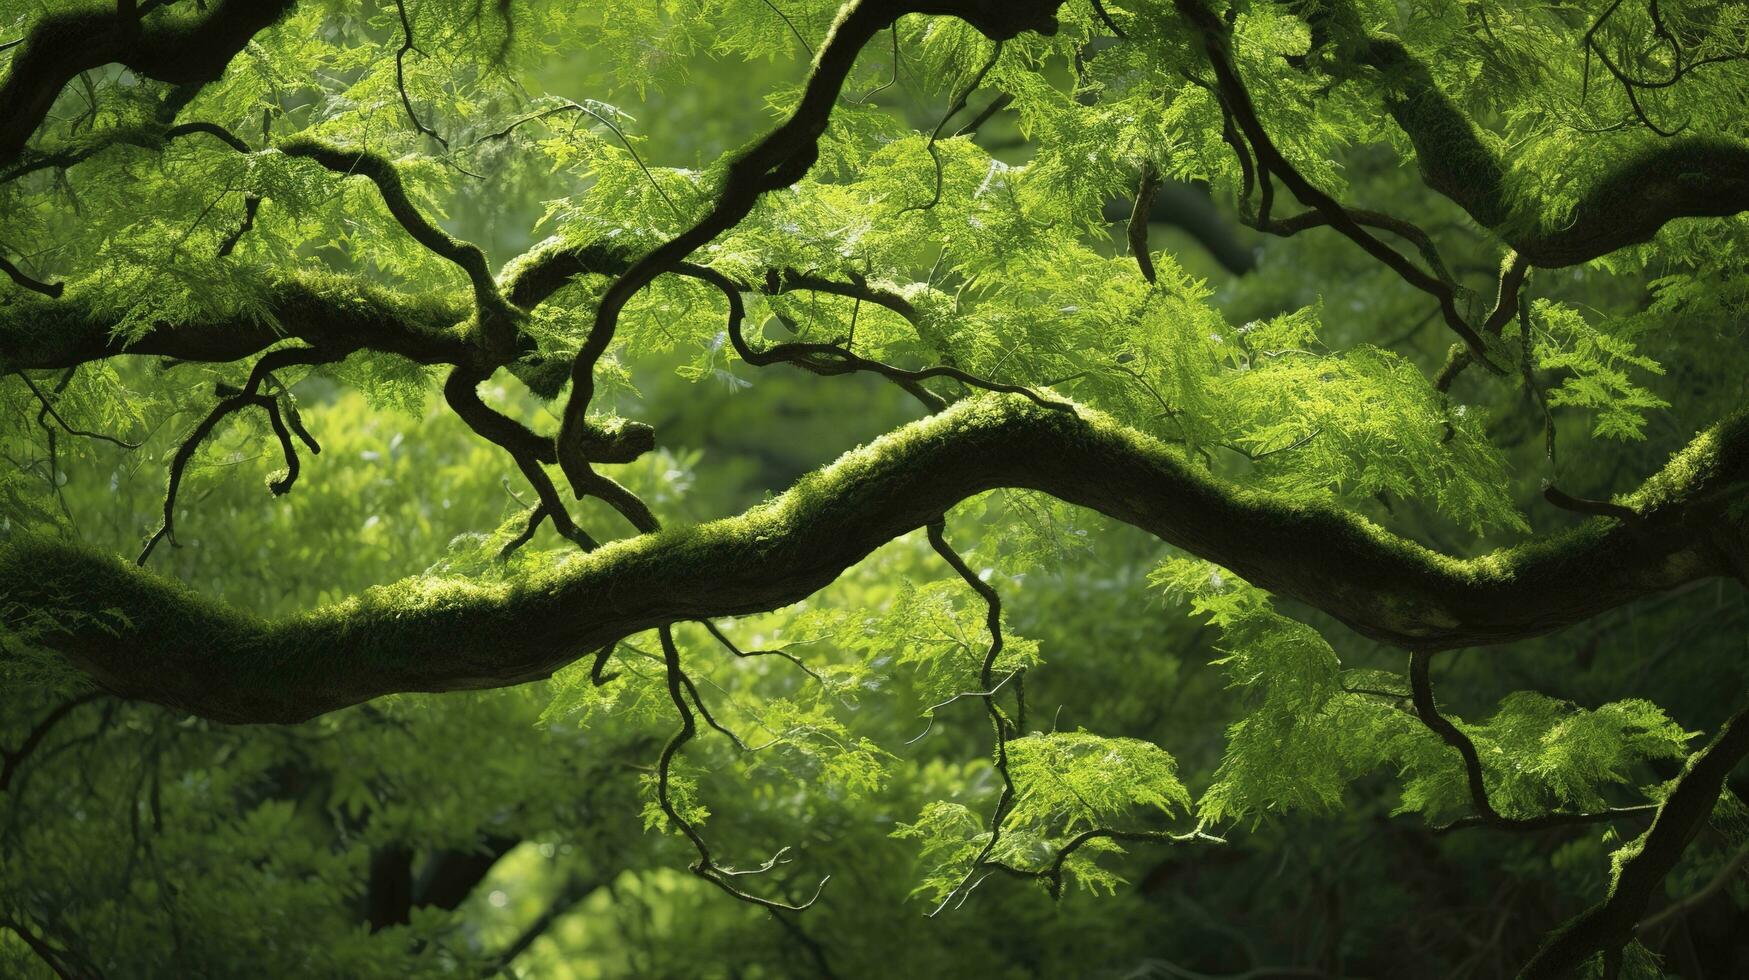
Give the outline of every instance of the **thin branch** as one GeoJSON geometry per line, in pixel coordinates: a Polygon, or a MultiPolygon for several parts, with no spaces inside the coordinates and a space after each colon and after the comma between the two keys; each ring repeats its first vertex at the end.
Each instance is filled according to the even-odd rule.
{"type": "Polygon", "coordinates": [[[77,436],[105,441],[127,450],[137,450],[143,443],[126,441],[111,435],[79,429],[71,425],[60,415],[47,395],[30,379],[26,373],[21,370],[15,372],[25,383],[40,403],[44,412],[58,423],[68,434],[77,436]]]}
{"type": "Polygon", "coordinates": [[[993,670],[1004,646],[1000,597],[996,590],[971,569],[945,539],[945,519],[938,517],[926,525],[927,538],[932,548],[984,602],[986,607],[986,629],[992,638],[979,670],[979,683],[986,694],[981,695],[991,722],[995,743],[993,766],[1002,780],[1002,789],[989,820],[989,837],[960,882],[951,889],[928,915],[936,917],[958,896],[975,888],[974,876],[990,862],[991,856],[1001,840],[1004,825],[1018,795],[1009,767],[1008,740],[1018,730],[996,702],[993,670]]]}
{"type": "Polygon", "coordinates": [[[1734,881],[1749,862],[1749,844],[1739,847],[1731,856],[1701,888],[1640,922],[1634,930],[1641,935],[1648,935],[1679,920],[1699,908],[1734,881]]]}
{"type": "MultiPolygon", "coordinates": [[[[717,287],[729,304],[727,334],[730,342],[743,361],[756,366],[789,363],[808,371],[825,376],[862,372],[873,373],[897,382],[914,384],[942,376],[982,390],[1022,395],[1043,407],[1061,410],[1071,410],[1071,404],[1046,398],[1028,387],[986,380],[954,367],[936,366],[919,370],[908,370],[863,357],[838,344],[787,342],[762,350],[753,349],[744,336],[745,307],[740,295],[742,286],[713,268],[680,262],[674,270],[676,274],[696,279],[717,287]]],[[[938,411],[945,403],[932,395],[923,402],[932,411],[938,411]]],[[[923,389],[907,388],[915,396],[923,389]]]]}
{"type": "Polygon", "coordinates": [[[709,619],[698,620],[705,628],[725,649],[738,658],[748,659],[765,656],[777,656],[789,661],[815,681],[825,686],[825,682],[822,677],[799,658],[785,650],[773,649],[746,651],[741,649],[709,619]]]}
{"type": "MultiPolygon", "coordinates": [[[[172,459],[160,525],[148,539],[136,560],[136,565],[143,566],[161,540],[169,540],[175,547],[175,506],[184,473],[199,447],[221,421],[230,415],[250,407],[265,409],[282,449],[286,463],[286,472],[270,481],[269,488],[276,496],[288,492],[299,473],[299,461],[276,397],[260,394],[259,389],[273,371],[292,366],[332,363],[343,358],[345,354],[310,348],[283,348],[268,353],[258,360],[242,390],[227,392],[208,414],[184,439],[172,459]]],[[[299,424],[299,434],[313,454],[321,451],[299,424]]]]}
{"type": "Polygon", "coordinates": [[[800,912],[815,904],[831,875],[823,877],[811,898],[801,904],[792,904],[761,897],[742,890],[730,882],[731,873],[715,863],[709,846],[695,826],[677,810],[671,796],[671,773],[673,761],[684,746],[697,732],[693,711],[685,692],[686,682],[670,625],[657,628],[664,655],[669,696],[681,720],[681,727],[666,743],[659,758],[657,769],[657,804],[671,824],[693,844],[699,858],[689,867],[692,872],[737,899],[776,912],[800,912]]]}
{"type": "Polygon", "coordinates": [[[18,286],[34,291],[51,298],[59,298],[64,292],[64,284],[59,282],[50,283],[38,280],[25,273],[2,255],[0,255],[0,270],[18,286]]]}
{"type": "Polygon", "coordinates": [[[433,129],[422,122],[415,111],[406,86],[404,71],[404,58],[410,52],[425,54],[415,46],[412,26],[406,7],[405,0],[395,0],[403,34],[403,42],[395,57],[396,83],[405,112],[416,131],[430,137],[447,151],[450,144],[433,129]]]}
{"type": "Polygon", "coordinates": [[[584,104],[569,100],[563,100],[562,104],[518,118],[502,129],[480,137],[470,144],[471,148],[489,140],[497,140],[506,138],[519,127],[531,121],[542,120],[558,113],[573,111],[584,113],[595,119],[611,131],[625,148],[633,161],[653,188],[676,216],[685,217],[683,213],[661,186],[623,130],[607,117],[584,104]]]}
{"type": "Polygon", "coordinates": [[[1431,652],[1418,650],[1411,653],[1410,666],[1411,698],[1417,715],[1426,726],[1461,755],[1472,805],[1477,811],[1476,816],[1461,819],[1434,829],[1438,833],[1484,824],[1499,830],[1532,831],[1554,827],[1595,823],[1636,816],[1655,811],[1656,805],[1614,808],[1592,813],[1553,812],[1532,818],[1510,818],[1499,813],[1489,799],[1479,756],[1472,740],[1438,711],[1434,701],[1430,672],[1431,652]]]}
{"type": "Polygon", "coordinates": [[[999,60],[1004,43],[998,39],[989,58],[975,73],[969,83],[960,90],[929,136],[925,145],[934,165],[934,179],[933,192],[929,201],[920,205],[908,205],[897,213],[901,216],[912,211],[924,211],[932,209],[940,202],[943,186],[943,166],[937,146],[941,133],[952,118],[966,108],[969,97],[980,85],[999,60]]]}
{"type": "MultiPolygon", "coordinates": [[[[1398,252],[1368,232],[1351,211],[1305,178],[1283,155],[1263,127],[1250,94],[1237,68],[1232,51],[1232,28],[1202,0],[1174,0],[1179,13],[1201,34],[1205,53],[1216,77],[1219,99],[1256,157],[1259,183],[1265,196],[1256,219],[1260,227],[1269,227],[1270,174],[1280,178],[1301,202],[1315,209],[1329,225],[1396,272],[1400,278],[1437,299],[1448,327],[1461,338],[1476,359],[1488,366],[1485,343],[1456,307],[1457,291],[1452,284],[1419,268],[1398,252]]],[[[1229,136],[1230,144],[1240,141],[1237,132],[1229,136]]]]}

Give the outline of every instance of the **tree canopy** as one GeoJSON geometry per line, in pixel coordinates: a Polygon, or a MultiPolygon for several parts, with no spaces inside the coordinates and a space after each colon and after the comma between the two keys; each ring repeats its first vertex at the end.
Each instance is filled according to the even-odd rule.
{"type": "Polygon", "coordinates": [[[0,974],[27,976],[1321,976],[1726,977],[1749,971],[1749,781],[1749,647],[1749,6],[1715,0],[1593,0],[1535,5],[1383,0],[371,0],[0,0],[0,631],[0,974]]]}

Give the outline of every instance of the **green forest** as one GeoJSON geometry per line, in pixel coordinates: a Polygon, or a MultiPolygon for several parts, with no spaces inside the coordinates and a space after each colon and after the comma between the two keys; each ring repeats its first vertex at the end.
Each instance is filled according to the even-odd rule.
{"type": "Polygon", "coordinates": [[[0,978],[1111,978],[1115,980],[1749,977],[1749,69],[1749,3],[1697,0],[0,0],[0,978]]]}

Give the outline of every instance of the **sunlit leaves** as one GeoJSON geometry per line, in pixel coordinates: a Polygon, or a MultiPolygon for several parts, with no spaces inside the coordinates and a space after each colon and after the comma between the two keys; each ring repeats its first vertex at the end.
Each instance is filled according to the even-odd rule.
{"type": "MultiPolygon", "coordinates": [[[[1692,733],[1686,732],[1653,703],[1638,699],[1611,702],[1590,711],[1534,692],[1522,691],[1507,696],[1490,719],[1477,724],[1459,724],[1476,745],[1494,807],[1510,816],[1532,816],[1556,810],[1591,811],[1610,805],[1602,789],[1635,781],[1638,765],[1646,761],[1684,758],[1692,733]]],[[[1418,739],[1397,742],[1405,775],[1401,810],[1449,816],[1468,807],[1468,792],[1454,752],[1439,743],[1418,739]]]]}
{"type": "Polygon", "coordinates": [[[1660,363],[1637,353],[1633,341],[1591,325],[1578,310],[1542,299],[1534,305],[1534,321],[1539,330],[1534,342],[1534,355],[1540,369],[1563,372],[1561,384],[1549,392],[1549,403],[1555,406],[1570,406],[1595,413],[1594,434],[1621,440],[1643,439],[1647,413],[1670,406],[1644,387],[1637,373],[1663,374],[1660,363]]]}
{"type": "Polygon", "coordinates": [[[1176,762],[1170,754],[1153,743],[1127,738],[1107,738],[1083,730],[1074,732],[1036,733],[1008,742],[1010,774],[1019,789],[1012,816],[1018,826],[1048,828],[1060,833],[1104,827],[1138,810],[1154,809],[1166,814],[1191,810],[1191,795],[1178,778],[1176,762]]]}
{"type": "Polygon", "coordinates": [[[1178,559],[1163,564],[1151,578],[1153,584],[1188,602],[1192,612],[1221,630],[1219,665],[1244,701],[1243,716],[1229,727],[1227,748],[1213,781],[1197,805],[1203,821],[1212,823],[1292,810],[1333,810],[1340,805],[1347,782],[1381,762],[1378,736],[1403,726],[1404,720],[1378,698],[1345,690],[1338,660],[1330,646],[1310,627],[1275,612],[1266,593],[1205,562],[1178,559]]]}

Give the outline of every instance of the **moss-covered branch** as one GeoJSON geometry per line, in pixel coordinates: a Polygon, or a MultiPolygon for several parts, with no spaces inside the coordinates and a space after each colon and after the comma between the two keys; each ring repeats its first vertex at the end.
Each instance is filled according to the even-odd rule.
{"type": "Polygon", "coordinates": [[[1087,410],[1055,411],[1017,396],[988,395],[966,401],[847,455],[772,501],[730,519],[615,542],[553,570],[503,584],[415,578],[289,619],[265,622],[206,601],[176,585],[71,545],[18,540],[0,552],[0,587],[9,630],[34,630],[34,643],[58,651],[113,693],[170,705],[229,722],[293,722],[390,692],[477,689],[535,680],[616,638],[678,620],[740,615],[780,608],[814,593],[883,543],[927,524],[961,499],[994,487],[1028,487],[1101,512],[1228,567],[1263,587],[1314,604],[1369,637],[1404,647],[1432,650],[1499,642],[1546,633],[1655,592],[1706,577],[1744,573],[1744,534],[1726,515],[1749,481],[1749,418],[1738,417],[1704,433],[1627,502],[1641,517],[1631,522],[1600,517],[1568,533],[1465,561],[1441,556],[1330,506],[1294,504],[1224,484],[1183,461],[1181,452],[1087,410]]]}
{"type": "Polygon", "coordinates": [[[137,75],[179,85],[202,85],[218,78],[232,59],[257,34],[274,23],[292,7],[295,0],[222,0],[207,7],[180,6],[145,15],[132,4],[84,4],[48,13],[34,22],[0,83],[0,166],[14,161],[44,119],[64,86],[81,72],[119,62],[137,75]]]}
{"type": "Polygon", "coordinates": [[[1651,239],[1667,222],[1686,217],[1723,217],[1749,210],[1749,143],[1699,135],[1653,140],[1613,162],[1605,173],[1583,189],[1570,213],[1555,219],[1542,213],[1542,202],[1515,189],[1520,182],[1506,158],[1437,84],[1427,66],[1396,39],[1366,34],[1353,10],[1339,4],[1312,20],[1317,36],[1336,42],[1335,68],[1351,72],[1356,65],[1369,68],[1388,112],[1414,145],[1422,182],[1462,207],[1478,223],[1496,232],[1527,264],[1548,269],[1576,265],[1651,239]]]}

